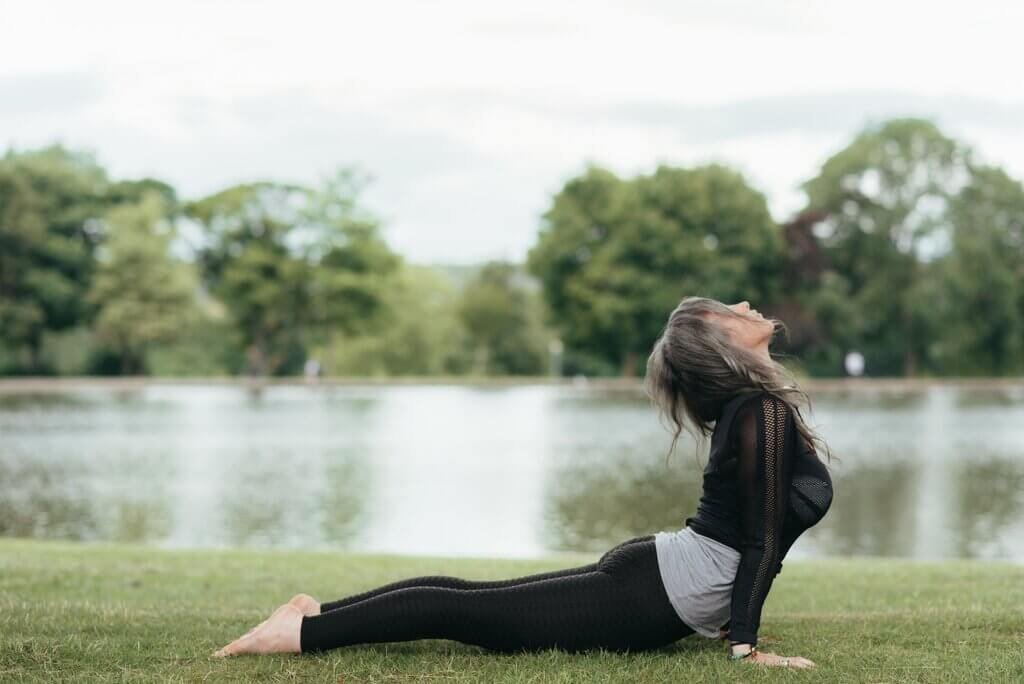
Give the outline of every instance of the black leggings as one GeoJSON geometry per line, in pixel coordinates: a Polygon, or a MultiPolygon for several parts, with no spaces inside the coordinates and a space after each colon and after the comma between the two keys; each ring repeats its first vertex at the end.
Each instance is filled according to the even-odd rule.
{"type": "Polygon", "coordinates": [[[557,648],[571,652],[600,648],[618,651],[636,651],[662,647],[694,632],[680,620],[671,605],[660,577],[653,535],[633,538],[609,550],[594,564],[499,581],[474,581],[442,576],[415,577],[322,605],[320,615],[302,618],[301,651],[319,651],[354,644],[405,641],[430,638],[454,640],[502,652],[557,648]]]}

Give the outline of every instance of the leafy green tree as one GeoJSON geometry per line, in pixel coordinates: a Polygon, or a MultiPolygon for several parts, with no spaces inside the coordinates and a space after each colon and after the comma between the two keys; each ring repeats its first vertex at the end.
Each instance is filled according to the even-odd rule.
{"type": "Polygon", "coordinates": [[[826,216],[813,212],[802,212],[783,226],[784,255],[781,271],[784,294],[771,312],[786,323],[786,334],[779,336],[773,346],[775,353],[781,355],[794,372],[816,375],[838,375],[844,373],[843,350],[849,348],[847,341],[856,339],[855,315],[849,295],[850,287],[847,279],[833,269],[819,241],[814,234],[814,227],[826,216]]]}
{"type": "Polygon", "coordinates": [[[847,285],[858,327],[851,340],[866,356],[868,373],[914,375],[926,353],[937,324],[935,308],[916,305],[927,300],[931,287],[924,264],[948,251],[953,232],[948,205],[970,178],[970,149],[942,134],[932,122],[921,119],[897,119],[865,128],[851,144],[828,159],[817,176],[802,185],[808,196],[808,210],[827,216],[815,227],[832,269],[847,285]]]}
{"type": "Polygon", "coordinates": [[[594,165],[582,175],[567,182],[546,213],[539,240],[527,257],[530,271],[541,280],[548,309],[567,349],[567,356],[578,355],[630,375],[636,374],[638,363],[662,329],[668,314],[685,295],[703,295],[727,301],[749,299],[770,304],[779,294],[780,235],[769,214],[764,196],[749,186],[740,174],[723,166],[715,164],[689,169],[661,166],[652,174],[625,181],[594,165]]]}
{"type": "Polygon", "coordinates": [[[812,375],[836,376],[844,373],[844,352],[857,345],[857,313],[852,304],[849,280],[833,268],[813,230],[825,215],[812,212],[803,212],[783,226],[785,256],[781,269],[784,294],[771,312],[786,323],[786,333],[778,337],[772,348],[794,372],[812,375]]]}
{"type": "Polygon", "coordinates": [[[181,211],[180,201],[174,188],[165,182],[151,178],[145,178],[137,180],[124,180],[111,183],[106,192],[106,198],[109,206],[117,206],[123,204],[139,203],[148,195],[157,195],[163,202],[167,216],[177,217],[181,211]]]}
{"type": "Polygon", "coordinates": [[[382,300],[375,325],[353,332],[335,331],[313,353],[322,360],[326,373],[338,375],[386,376],[460,374],[469,368],[470,362],[463,350],[467,347],[466,334],[457,315],[458,292],[448,276],[434,268],[404,263],[391,284],[381,290],[382,300]]]}
{"type": "Polygon", "coordinates": [[[237,326],[244,346],[248,373],[255,375],[264,375],[288,369],[286,364],[300,344],[301,327],[309,318],[308,290],[309,267],[288,241],[300,219],[299,205],[305,200],[306,190],[298,186],[269,183],[257,183],[232,187],[185,206],[185,213],[200,223],[204,239],[197,252],[202,278],[209,291],[221,300],[237,326]]]}
{"type": "Polygon", "coordinates": [[[547,352],[546,337],[541,327],[540,302],[522,281],[521,274],[515,265],[507,262],[493,261],[486,264],[464,289],[458,307],[458,314],[467,332],[467,341],[474,359],[474,370],[481,374],[540,374],[544,371],[547,352]]]}
{"type": "Polygon", "coordinates": [[[186,206],[186,213],[201,225],[205,241],[197,250],[205,284],[221,299],[237,324],[245,346],[249,372],[258,375],[298,371],[309,347],[328,338],[333,330],[356,331],[376,324],[375,312],[381,305],[380,294],[401,262],[380,238],[378,223],[359,209],[357,199],[360,182],[352,172],[342,170],[327,179],[318,188],[269,183],[236,186],[186,206]]]}
{"type": "Polygon", "coordinates": [[[168,219],[168,207],[163,195],[151,191],[136,204],[123,204],[112,209],[105,218],[105,240],[100,252],[100,264],[87,298],[98,310],[94,325],[98,339],[115,351],[121,360],[121,374],[138,374],[145,371],[146,351],[155,344],[175,341],[195,320],[195,295],[198,284],[193,265],[171,257],[170,248],[174,236],[173,225],[168,219]]]}
{"type": "Polygon", "coordinates": [[[5,345],[25,351],[22,369],[34,373],[46,371],[40,364],[40,351],[44,332],[68,329],[88,319],[91,313],[82,294],[88,289],[95,265],[94,251],[101,238],[99,219],[110,205],[106,193],[109,185],[105,172],[89,154],[75,152],[56,145],[37,150],[22,152],[8,151],[0,161],[0,327],[5,345]]]}
{"type": "Polygon", "coordinates": [[[999,168],[980,167],[973,170],[971,181],[951,203],[951,219],[955,229],[952,249],[935,281],[940,286],[932,305],[943,311],[941,336],[936,336],[934,353],[943,370],[964,374],[1000,375],[1024,372],[1024,187],[999,168]]]}
{"type": "Polygon", "coordinates": [[[379,222],[360,207],[357,201],[366,181],[350,169],[341,169],[324,179],[320,186],[309,191],[308,204],[303,213],[303,227],[305,234],[304,257],[312,267],[310,290],[312,310],[312,324],[316,332],[329,335],[337,331],[350,334],[379,330],[381,323],[378,315],[386,308],[387,292],[396,286],[396,275],[402,265],[402,260],[381,237],[379,222]]]}
{"type": "MultiPolygon", "coordinates": [[[[28,179],[5,166],[0,166],[0,329],[5,343],[14,347],[26,346],[31,349],[29,367],[35,367],[43,330],[46,326],[46,312],[43,301],[48,289],[55,290],[59,288],[47,288],[48,269],[32,257],[38,250],[42,250],[47,240],[47,228],[42,209],[42,201],[31,187],[28,179]]],[[[51,298],[60,298],[61,292],[52,293],[51,298]]]]}

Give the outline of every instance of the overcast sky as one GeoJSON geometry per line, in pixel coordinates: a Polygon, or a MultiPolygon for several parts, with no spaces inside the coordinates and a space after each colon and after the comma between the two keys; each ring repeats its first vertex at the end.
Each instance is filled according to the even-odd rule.
{"type": "Polygon", "coordinates": [[[412,260],[462,263],[491,258],[522,259],[533,242],[551,195],[590,161],[625,175],[650,172],[659,163],[729,162],[766,195],[775,218],[785,220],[803,201],[797,186],[866,123],[898,115],[929,115],[947,132],[971,144],[982,158],[1024,178],[1023,2],[877,1],[650,0],[569,2],[520,0],[500,4],[470,0],[419,2],[196,1],[146,2],[0,0],[0,146],[33,147],[56,141],[93,151],[115,178],[149,175],[169,181],[187,199],[252,179],[311,182],[337,165],[356,165],[373,178],[364,201],[383,221],[388,242],[412,260]]]}

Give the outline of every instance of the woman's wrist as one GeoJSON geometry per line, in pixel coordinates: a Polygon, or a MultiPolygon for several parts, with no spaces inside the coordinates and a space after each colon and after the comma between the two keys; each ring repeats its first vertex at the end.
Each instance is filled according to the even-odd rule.
{"type": "Polygon", "coordinates": [[[728,657],[730,661],[736,661],[748,659],[752,661],[755,660],[759,653],[756,648],[756,647],[749,644],[744,644],[734,647],[728,657]]]}

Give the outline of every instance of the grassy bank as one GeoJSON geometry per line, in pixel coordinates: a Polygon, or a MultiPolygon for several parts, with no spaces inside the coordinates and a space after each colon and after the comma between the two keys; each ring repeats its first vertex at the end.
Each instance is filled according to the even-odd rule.
{"type": "Polygon", "coordinates": [[[324,553],[233,551],[163,551],[136,547],[0,540],[0,680],[10,681],[106,680],[111,681],[214,681],[237,680],[516,682],[696,682],[701,681],[1024,682],[1024,567],[971,562],[928,563],[866,559],[787,562],[766,604],[761,632],[762,648],[784,654],[807,656],[819,664],[814,671],[786,671],[726,662],[720,643],[692,636],[661,652],[634,655],[546,653],[506,657],[444,640],[347,648],[323,654],[211,659],[209,653],[250,627],[299,590],[326,600],[415,574],[450,574],[481,579],[520,575],[593,560],[589,557],[543,562],[414,558],[324,553]]]}

